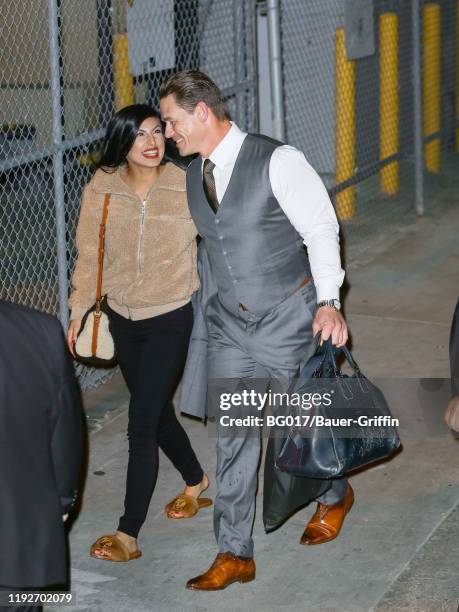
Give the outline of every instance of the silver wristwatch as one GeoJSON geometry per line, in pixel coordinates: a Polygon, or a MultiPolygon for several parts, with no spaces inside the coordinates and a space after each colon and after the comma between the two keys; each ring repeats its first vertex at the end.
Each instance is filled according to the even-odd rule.
{"type": "Polygon", "coordinates": [[[339,300],[337,299],[326,299],[328,300],[323,300],[317,303],[317,308],[319,308],[325,306],[331,307],[338,311],[341,309],[341,304],[339,300]]]}

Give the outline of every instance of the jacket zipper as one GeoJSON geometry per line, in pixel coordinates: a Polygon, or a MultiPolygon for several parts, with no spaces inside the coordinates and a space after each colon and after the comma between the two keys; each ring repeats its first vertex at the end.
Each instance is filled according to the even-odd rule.
{"type": "Polygon", "coordinates": [[[145,209],[146,205],[146,201],[145,199],[142,203],[141,214],[140,227],[140,231],[138,247],[138,265],[139,273],[140,275],[142,271],[141,266],[141,250],[143,234],[144,227],[145,209]]]}

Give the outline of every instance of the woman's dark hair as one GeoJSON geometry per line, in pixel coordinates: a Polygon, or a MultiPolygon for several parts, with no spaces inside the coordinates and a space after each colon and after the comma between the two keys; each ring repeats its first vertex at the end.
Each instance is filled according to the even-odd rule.
{"type": "MultiPolygon", "coordinates": [[[[133,144],[139,129],[144,120],[150,117],[161,119],[158,111],[146,104],[135,104],[125,107],[120,110],[112,117],[107,126],[106,133],[103,143],[101,157],[95,165],[99,168],[108,173],[113,172],[122,164],[126,162],[126,158],[133,144]]],[[[165,152],[164,159],[160,162],[163,164],[170,161],[182,168],[186,168],[190,160],[186,158],[181,159],[174,143],[166,141],[165,152]]]]}

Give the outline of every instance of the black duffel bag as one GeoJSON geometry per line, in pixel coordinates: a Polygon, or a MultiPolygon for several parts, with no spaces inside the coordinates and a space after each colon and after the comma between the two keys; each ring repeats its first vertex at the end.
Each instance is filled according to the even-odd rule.
{"type": "Polygon", "coordinates": [[[327,340],[315,353],[303,368],[292,392],[303,398],[310,398],[306,409],[298,408],[295,412],[295,424],[284,441],[276,461],[276,467],[292,475],[310,478],[324,479],[341,477],[352,471],[387,457],[400,446],[400,440],[388,406],[382,392],[365,377],[346,347],[336,348],[327,340]],[[343,374],[336,362],[342,353],[354,372],[351,376],[343,374]]]}

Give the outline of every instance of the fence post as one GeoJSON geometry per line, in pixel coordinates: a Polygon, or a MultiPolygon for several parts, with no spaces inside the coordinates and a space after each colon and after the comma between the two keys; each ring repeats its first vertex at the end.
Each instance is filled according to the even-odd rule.
{"type": "Polygon", "coordinates": [[[245,118],[242,117],[243,99],[243,95],[239,87],[244,79],[244,59],[243,36],[241,32],[241,27],[243,24],[243,17],[241,18],[239,2],[233,0],[232,12],[233,22],[234,41],[235,41],[233,53],[234,65],[234,71],[237,90],[235,94],[236,110],[236,121],[238,125],[245,126],[245,118]]]}
{"type": "Polygon", "coordinates": [[[415,179],[415,207],[418,214],[423,216],[424,210],[423,159],[423,132],[422,109],[421,57],[421,42],[420,11],[419,0],[411,0],[412,26],[412,40],[413,62],[412,66],[413,74],[413,100],[414,130],[414,157],[415,179]]]}
{"type": "Polygon", "coordinates": [[[63,92],[61,87],[59,58],[60,54],[59,39],[59,28],[57,0],[48,0],[49,50],[52,104],[53,146],[54,150],[53,159],[54,200],[55,206],[58,274],[59,310],[59,318],[65,330],[68,324],[68,309],[67,300],[68,294],[67,259],[64,183],[64,173],[62,139],[63,134],[62,127],[62,116],[61,97],[63,92]]]}
{"type": "Polygon", "coordinates": [[[279,0],[267,0],[268,32],[270,63],[270,73],[272,108],[273,130],[273,138],[285,143],[285,125],[282,80],[282,58],[281,45],[280,22],[280,13],[279,0]]]}

